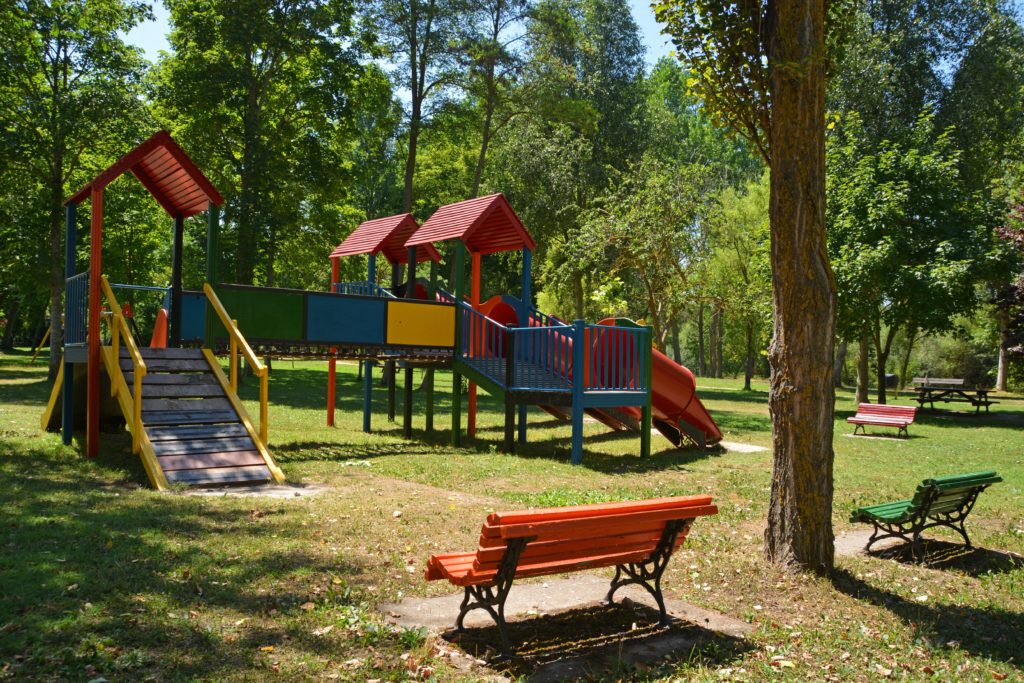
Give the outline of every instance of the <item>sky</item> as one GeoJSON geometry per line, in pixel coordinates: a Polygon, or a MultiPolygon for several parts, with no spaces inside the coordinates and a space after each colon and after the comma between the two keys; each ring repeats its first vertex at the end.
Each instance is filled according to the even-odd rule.
{"type": "MultiPolygon", "coordinates": [[[[167,33],[169,29],[168,11],[159,0],[153,0],[153,11],[156,21],[149,21],[136,27],[127,34],[127,42],[143,49],[147,58],[151,61],[156,61],[161,50],[168,51],[167,33]]],[[[669,54],[672,48],[666,37],[660,35],[660,28],[656,21],[648,0],[629,0],[632,14],[640,29],[643,41],[647,49],[647,62],[652,65],[661,57],[669,54]]]]}

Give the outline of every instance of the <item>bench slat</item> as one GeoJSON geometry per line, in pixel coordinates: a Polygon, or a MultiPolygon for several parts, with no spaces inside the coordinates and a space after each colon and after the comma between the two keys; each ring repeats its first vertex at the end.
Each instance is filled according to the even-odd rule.
{"type": "Polygon", "coordinates": [[[622,514],[576,519],[545,521],[505,525],[500,526],[502,538],[508,539],[535,536],[540,540],[551,538],[580,538],[594,535],[595,530],[604,529],[606,533],[620,534],[648,521],[667,521],[681,519],[692,519],[700,516],[717,514],[717,507],[713,505],[703,505],[677,509],[659,509],[629,514],[622,514]]]}
{"type": "Polygon", "coordinates": [[[493,526],[568,519],[579,519],[616,514],[624,514],[664,509],[677,509],[710,505],[712,501],[711,496],[685,496],[622,502],[546,508],[529,511],[497,512],[487,516],[487,523],[493,526]]]}

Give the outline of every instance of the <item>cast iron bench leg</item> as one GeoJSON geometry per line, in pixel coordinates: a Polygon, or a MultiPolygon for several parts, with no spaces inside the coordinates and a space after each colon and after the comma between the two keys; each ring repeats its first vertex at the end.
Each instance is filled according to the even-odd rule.
{"type": "Polygon", "coordinates": [[[656,601],[659,611],[659,626],[664,627],[670,624],[660,583],[664,571],[672,554],[679,533],[688,527],[692,520],[672,520],[666,524],[661,538],[656,548],[645,562],[618,565],[605,600],[606,604],[614,604],[613,597],[616,591],[625,585],[636,584],[644,588],[656,601]]]}
{"type": "Polygon", "coordinates": [[[456,631],[464,632],[464,617],[474,609],[483,609],[489,613],[498,627],[502,643],[502,658],[511,657],[511,650],[504,613],[504,605],[509,591],[512,585],[519,558],[531,538],[516,538],[508,542],[506,551],[499,566],[494,585],[466,586],[464,597],[456,623],[456,631]]]}

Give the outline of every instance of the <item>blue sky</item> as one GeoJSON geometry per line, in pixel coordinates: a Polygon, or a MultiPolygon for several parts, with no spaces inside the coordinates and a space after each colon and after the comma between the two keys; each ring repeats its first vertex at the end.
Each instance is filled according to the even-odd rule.
{"type": "MultiPolygon", "coordinates": [[[[159,51],[169,49],[166,35],[168,31],[168,11],[159,0],[153,0],[153,11],[156,21],[150,21],[138,26],[127,35],[128,42],[143,49],[148,59],[156,61],[159,51]]],[[[643,40],[647,48],[647,61],[652,64],[660,57],[669,54],[672,48],[665,37],[660,35],[660,29],[655,19],[648,0],[629,0],[633,16],[640,28],[643,40]]]]}

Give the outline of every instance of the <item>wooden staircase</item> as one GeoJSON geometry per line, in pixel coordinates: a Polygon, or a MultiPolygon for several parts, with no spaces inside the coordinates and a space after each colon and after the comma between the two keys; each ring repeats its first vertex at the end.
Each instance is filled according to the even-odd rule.
{"type": "MultiPolygon", "coordinates": [[[[167,483],[198,486],[229,484],[262,483],[283,478],[270,456],[212,354],[201,349],[158,349],[142,348],[140,352],[148,370],[142,380],[141,420],[142,424],[141,449],[150,477],[159,489],[161,474],[167,483]],[[152,471],[154,465],[160,470],[160,476],[152,471]]],[[[123,381],[114,381],[114,391],[125,395],[119,397],[122,407],[126,409],[134,405],[134,366],[129,350],[121,346],[117,373],[123,381]]],[[[130,412],[125,412],[128,425],[132,424],[130,412]]]]}

